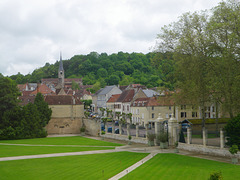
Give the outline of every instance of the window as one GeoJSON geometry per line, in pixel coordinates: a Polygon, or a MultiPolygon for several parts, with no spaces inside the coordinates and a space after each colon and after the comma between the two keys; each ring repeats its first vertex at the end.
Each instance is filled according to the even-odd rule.
{"type": "Polygon", "coordinates": [[[215,108],[216,107],[212,106],[212,112],[215,112],[215,108]]]}
{"type": "Polygon", "coordinates": [[[139,110],[138,108],[136,114],[139,114],[139,110]]]}
{"type": "Polygon", "coordinates": [[[127,105],[127,111],[129,111],[129,105],[127,105]]]}
{"type": "Polygon", "coordinates": [[[192,112],[192,117],[197,117],[197,112],[192,112]]]}
{"type": "Polygon", "coordinates": [[[205,113],[205,117],[208,118],[210,117],[210,113],[205,113]]]}
{"type": "Polygon", "coordinates": [[[170,105],[169,108],[170,111],[172,109],[170,105]]]}
{"type": "Polygon", "coordinates": [[[125,107],[123,104],[123,112],[125,107]]]}
{"type": "Polygon", "coordinates": [[[142,113],[142,119],[144,119],[144,113],[142,113]]]}
{"type": "Polygon", "coordinates": [[[152,106],[152,110],[154,110],[154,106],[152,106]]]}
{"type": "Polygon", "coordinates": [[[152,118],[154,118],[154,113],[152,113],[152,118]]]}
{"type": "Polygon", "coordinates": [[[187,117],[187,116],[186,112],[181,112],[181,118],[187,117]]]}
{"type": "Polygon", "coordinates": [[[206,106],[208,107],[205,107],[205,111],[210,111],[210,106],[206,106]]]}

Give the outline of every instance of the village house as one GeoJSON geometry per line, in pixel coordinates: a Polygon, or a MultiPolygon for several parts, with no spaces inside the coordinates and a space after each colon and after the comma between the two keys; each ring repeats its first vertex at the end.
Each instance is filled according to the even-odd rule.
{"type": "Polygon", "coordinates": [[[159,113],[164,114],[169,117],[166,119],[169,119],[170,118],[172,113],[173,113],[173,103],[171,102],[158,102],[157,98],[155,97],[146,97],[144,98],[139,98],[133,101],[131,105],[132,120],[133,124],[136,124],[137,123],[143,126],[145,126],[149,124],[149,122],[150,122],[157,119],[159,113]]]}
{"type": "Polygon", "coordinates": [[[115,94],[119,94],[123,92],[115,85],[112,86],[107,86],[101,89],[94,94],[92,98],[92,105],[93,111],[99,113],[100,115],[100,108],[106,108],[107,106],[107,102],[111,96],[115,94]]]}
{"type": "Polygon", "coordinates": [[[52,111],[52,115],[50,120],[46,127],[48,134],[65,134],[80,133],[81,122],[82,118],[84,115],[84,107],[83,103],[79,100],[70,95],[49,95],[45,97],[45,100],[48,104],[52,111]]]}

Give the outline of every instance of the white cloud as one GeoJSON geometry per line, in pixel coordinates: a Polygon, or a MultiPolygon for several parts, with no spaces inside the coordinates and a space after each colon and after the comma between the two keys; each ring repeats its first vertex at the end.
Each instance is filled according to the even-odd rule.
{"type": "Polygon", "coordinates": [[[122,0],[120,1],[114,0],[35,0],[0,0],[0,73],[7,75],[17,74],[18,72],[26,74],[43,65],[47,62],[54,63],[59,57],[59,51],[62,50],[64,59],[68,59],[77,54],[86,54],[92,51],[112,53],[120,51],[129,52],[141,52],[146,53],[150,51],[149,48],[154,45],[156,36],[162,26],[170,23],[183,13],[190,11],[208,9],[218,4],[219,0],[184,0],[180,1],[176,0],[122,0]]]}

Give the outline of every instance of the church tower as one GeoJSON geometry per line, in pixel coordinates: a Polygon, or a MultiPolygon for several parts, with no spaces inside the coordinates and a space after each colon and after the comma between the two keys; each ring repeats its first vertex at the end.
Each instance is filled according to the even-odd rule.
{"type": "Polygon", "coordinates": [[[64,88],[64,69],[63,68],[62,55],[60,51],[60,60],[58,72],[58,86],[61,86],[59,87],[60,89],[64,88]]]}

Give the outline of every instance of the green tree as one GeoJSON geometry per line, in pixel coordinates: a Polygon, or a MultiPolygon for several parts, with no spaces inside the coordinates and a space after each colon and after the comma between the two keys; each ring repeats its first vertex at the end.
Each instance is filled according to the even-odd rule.
{"type": "Polygon", "coordinates": [[[209,49],[211,49],[211,73],[212,78],[213,90],[218,93],[217,98],[219,102],[223,104],[223,108],[228,112],[232,119],[235,113],[240,113],[240,98],[239,94],[240,88],[240,71],[239,73],[240,65],[240,60],[239,62],[240,54],[239,46],[240,38],[239,30],[240,28],[240,2],[233,0],[223,1],[217,6],[213,10],[213,14],[210,19],[208,26],[209,34],[209,38],[211,42],[209,49]]]}
{"type": "Polygon", "coordinates": [[[0,77],[0,123],[1,125],[2,117],[4,112],[12,109],[17,106],[19,101],[18,100],[18,96],[20,96],[20,93],[18,87],[17,89],[17,85],[14,81],[7,77],[0,77]]]}
{"type": "Polygon", "coordinates": [[[118,85],[120,80],[120,78],[119,77],[115,75],[111,75],[106,81],[108,85],[118,85]]]}
{"type": "Polygon", "coordinates": [[[74,81],[72,81],[72,89],[75,90],[79,90],[80,89],[79,84],[74,81]]]}
{"type": "Polygon", "coordinates": [[[92,103],[92,100],[82,100],[80,101],[84,103],[84,109],[88,109],[88,107],[90,107],[92,103]]]}
{"type": "Polygon", "coordinates": [[[106,69],[102,68],[100,68],[99,70],[98,68],[97,74],[98,78],[104,78],[108,76],[108,73],[106,69]]]}
{"type": "Polygon", "coordinates": [[[226,136],[228,137],[227,140],[227,145],[231,146],[233,145],[237,145],[239,149],[240,147],[240,113],[239,115],[229,120],[227,124],[224,128],[226,132],[226,136]]]}
{"type": "Polygon", "coordinates": [[[193,104],[201,106],[202,120],[202,127],[206,126],[205,125],[205,103],[210,101],[209,97],[211,89],[211,85],[209,83],[209,53],[208,49],[209,41],[207,38],[208,34],[207,28],[208,18],[206,12],[202,12],[196,13],[186,13],[181,16],[179,21],[171,24],[162,28],[161,32],[157,37],[163,41],[159,45],[159,50],[167,51],[172,51],[174,54],[174,58],[176,62],[176,75],[178,78],[178,86],[181,90],[179,94],[180,101],[181,103],[185,101],[185,104],[193,104]]]}
{"type": "Polygon", "coordinates": [[[52,111],[49,107],[47,103],[47,102],[44,101],[44,98],[42,94],[41,93],[37,93],[36,97],[34,101],[34,105],[36,105],[38,113],[39,113],[40,121],[41,126],[44,127],[48,124],[49,120],[51,119],[52,111]]]}

